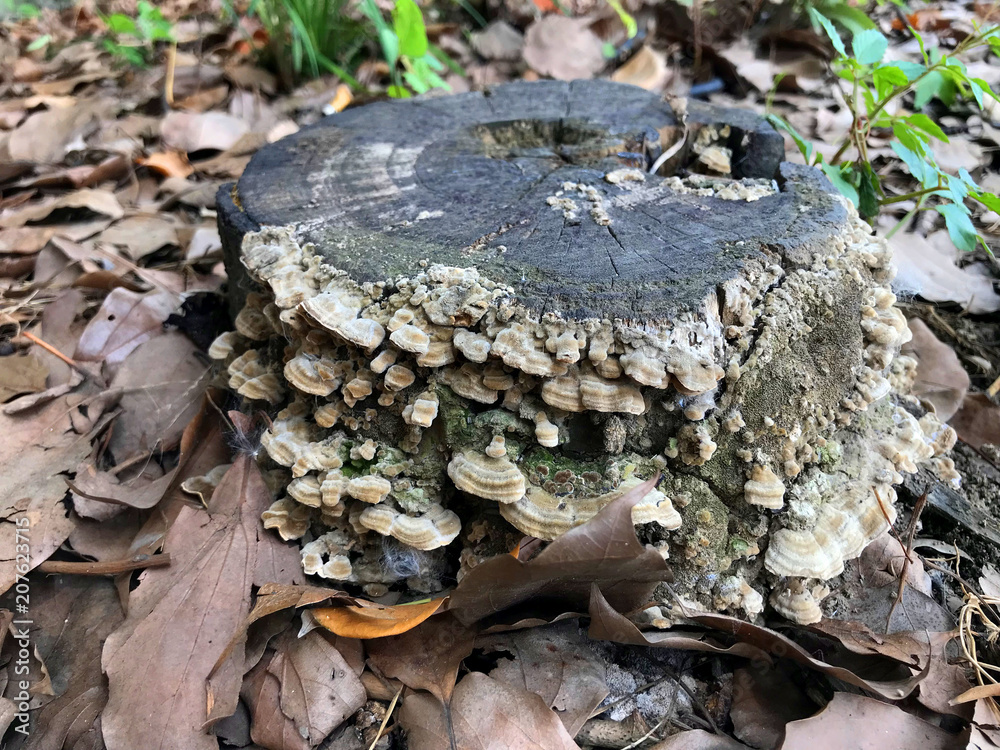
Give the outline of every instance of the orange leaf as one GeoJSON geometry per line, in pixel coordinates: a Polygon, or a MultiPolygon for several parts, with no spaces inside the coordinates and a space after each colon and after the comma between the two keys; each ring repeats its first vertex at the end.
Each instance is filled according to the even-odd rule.
{"type": "Polygon", "coordinates": [[[533,0],[534,3],[539,10],[544,13],[550,13],[558,10],[558,6],[551,0],[533,0]]]}
{"type": "Polygon", "coordinates": [[[174,151],[154,153],[148,157],[138,159],[138,164],[146,167],[166,177],[179,177],[184,178],[191,175],[194,171],[185,154],[174,151]]]}
{"type": "Polygon", "coordinates": [[[418,604],[385,606],[368,603],[364,605],[320,608],[310,610],[318,623],[338,636],[350,638],[369,639],[401,634],[415,627],[437,612],[446,598],[418,604]]]}

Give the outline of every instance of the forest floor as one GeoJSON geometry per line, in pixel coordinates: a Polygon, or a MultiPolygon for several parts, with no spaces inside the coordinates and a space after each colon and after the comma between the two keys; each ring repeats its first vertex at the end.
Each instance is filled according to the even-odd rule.
{"type": "MultiPolygon", "coordinates": [[[[960,257],[936,213],[921,213],[890,239],[899,266],[898,293],[915,335],[905,350],[919,361],[914,393],[958,430],[959,488],[922,469],[901,488],[898,527],[850,564],[831,599],[852,603],[811,626],[796,626],[773,614],[756,626],[723,616],[694,615],[660,641],[620,625],[609,641],[588,637],[587,617],[479,635],[430,603],[400,606],[304,585],[293,548],[294,572],[278,565],[289,546],[240,513],[268,492],[256,473],[252,432],[231,422],[206,349],[230,326],[214,200],[219,187],[238,178],[255,151],[322,118],[385,96],[389,67],[374,52],[355,68],[363,93],[329,75],[289,89],[255,54],[265,32],[251,19],[224,21],[218,3],[178,0],[157,4],[178,43],[148,45],[148,66],[130,65],[105,44],[108,26],[91,0],[66,8],[10,13],[0,27],[0,501],[0,729],[3,748],[403,748],[435,750],[454,740],[458,748],[758,748],[1000,748],[1000,572],[1000,305],[994,265],[982,251],[960,257]],[[877,584],[899,592],[898,603],[868,595],[877,584]],[[249,574],[266,559],[277,573],[264,581],[249,574]]],[[[698,96],[717,103],[778,113],[831,154],[851,122],[839,88],[830,83],[831,44],[788,5],[628,3],[641,32],[631,40],[614,8],[596,0],[569,0],[558,7],[545,0],[490,0],[479,23],[457,4],[425,9],[428,37],[464,70],[444,77],[454,92],[523,79],[608,77],[671,97],[698,96]]],[[[928,105],[950,139],[935,152],[942,170],[966,170],[988,190],[1000,189],[1000,116],[934,102],[928,105]]],[[[878,5],[871,16],[889,38],[891,59],[916,60],[921,52],[905,25],[920,29],[927,43],[947,47],[996,10],[976,2],[943,2],[907,9],[878,5]]],[[[869,152],[887,190],[905,192],[908,174],[887,143],[869,152]]],[[[1000,216],[984,210],[973,218],[989,245],[1000,250],[1000,216]]],[[[967,64],[995,88],[1000,86],[1000,63],[985,53],[967,64]]],[[[914,206],[902,201],[880,216],[875,229],[884,234],[914,206]]],[[[101,10],[136,16],[130,0],[115,0],[101,10]]],[[[801,159],[789,138],[788,159],[801,159]]]]}

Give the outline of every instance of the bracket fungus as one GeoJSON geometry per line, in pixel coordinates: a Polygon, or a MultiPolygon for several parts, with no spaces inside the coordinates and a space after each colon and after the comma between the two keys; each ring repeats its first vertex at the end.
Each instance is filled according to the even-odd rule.
{"type": "Polygon", "coordinates": [[[905,367],[892,365],[909,332],[889,287],[893,274],[889,249],[817,170],[782,162],[783,139],[757,116],[691,101],[687,108],[688,143],[656,175],[622,168],[618,153],[640,149],[651,129],[673,143],[685,128],[666,103],[645,91],[602,81],[552,82],[508,86],[446,98],[371,104],[322,121],[257,152],[238,184],[219,191],[219,217],[237,323],[209,349],[250,409],[273,408],[259,458],[285,477],[265,522],[288,539],[302,539],[305,571],[380,591],[393,584],[432,592],[474,553],[459,532],[472,527],[553,539],[585,521],[637,482],[662,473],[663,481],[632,510],[640,537],[670,559],[677,593],[703,607],[759,615],[765,603],[800,622],[817,618],[826,586],[895,516],[893,485],[924,461],[942,460],[955,434],[890,384],[905,388],[905,367]]]}

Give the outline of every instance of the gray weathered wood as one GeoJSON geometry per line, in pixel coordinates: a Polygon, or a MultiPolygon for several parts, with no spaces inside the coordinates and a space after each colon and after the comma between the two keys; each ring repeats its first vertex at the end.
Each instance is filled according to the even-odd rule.
{"type": "MultiPolygon", "coordinates": [[[[523,305],[539,312],[555,310],[571,317],[665,319],[700,302],[719,284],[769,247],[793,261],[797,249],[825,239],[844,220],[843,209],[828,196],[829,184],[814,171],[782,164],[783,139],[764,121],[752,113],[689,102],[687,147],[673,162],[691,161],[690,147],[702,126],[730,127],[725,144],[732,149],[733,176],[777,179],[781,192],[752,203],[676,193],[627,202],[628,188],[603,181],[606,172],[624,167],[622,153],[641,151],[644,137],[670,147],[681,135],[681,126],[667,102],[641,89],[603,81],[548,82],[511,84],[480,93],[398,102],[381,102],[334,115],[257,153],[237,185],[219,191],[220,222],[230,272],[240,289],[239,242],[244,233],[264,225],[296,225],[301,240],[314,242],[330,261],[359,281],[381,280],[412,273],[421,259],[457,266],[475,266],[487,277],[515,288],[523,305]],[[582,217],[574,222],[546,202],[567,182],[597,185],[610,222],[606,227],[586,216],[591,204],[576,194],[582,217]]],[[[662,178],[652,176],[645,186],[655,186],[662,178]]]]}

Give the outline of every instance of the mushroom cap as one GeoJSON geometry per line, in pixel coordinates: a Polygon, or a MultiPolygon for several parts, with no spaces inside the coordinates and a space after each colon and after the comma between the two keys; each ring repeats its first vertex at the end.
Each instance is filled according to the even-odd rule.
{"type": "Polygon", "coordinates": [[[747,503],[765,508],[777,510],[784,506],[784,500],[785,486],[781,479],[768,466],[756,465],[752,468],[750,477],[744,485],[744,497],[747,503]]]}
{"type": "Polygon", "coordinates": [[[347,483],[346,493],[355,498],[369,504],[377,504],[385,500],[392,488],[391,483],[385,478],[375,475],[366,475],[352,478],[347,483]]]}
{"type": "Polygon", "coordinates": [[[456,328],[453,337],[454,346],[469,360],[476,363],[483,363],[487,360],[493,343],[489,337],[482,334],[473,332],[464,328],[456,328]]]}
{"type": "Polygon", "coordinates": [[[391,365],[386,372],[384,382],[386,388],[391,391],[398,391],[406,388],[414,383],[416,378],[412,370],[406,367],[399,365],[391,365]]]}
{"type": "Polygon", "coordinates": [[[301,538],[309,528],[312,518],[312,510],[308,507],[300,504],[292,499],[285,497],[276,501],[265,511],[260,515],[265,529],[276,529],[283,540],[288,541],[301,538]]]}
{"type": "Polygon", "coordinates": [[[641,390],[637,387],[626,382],[617,381],[604,378],[593,372],[583,372],[581,376],[579,386],[580,395],[583,407],[587,410],[609,413],[619,412],[640,415],[645,412],[645,404],[641,390]]]}
{"type": "Polygon", "coordinates": [[[499,395],[498,391],[486,387],[483,382],[481,369],[472,364],[464,364],[459,368],[446,371],[444,379],[447,385],[458,395],[471,400],[486,404],[495,403],[499,395]]]}
{"type": "Polygon", "coordinates": [[[800,581],[792,579],[785,585],[774,589],[769,600],[776,611],[787,619],[802,625],[808,625],[821,621],[824,616],[820,603],[830,592],[829,588],[819,585],[808,588],[800,581]]]}
{"type": "Polygon", "coordinates": [[[428,353],[431,341],[429,336],[417,326],[410,324],[405,324],[393,331],[389,336],[389,340],[396,346],[405,351],[417,354],[423,354],[428,353]]]}
{"type": "Polygon", "coordinates": [[[416,516],[409,516],[384,503],[365,508],[360,515],[360,523],[365,527],[386,536],[391,536],[408,546],[424,551],[436,549],[450,544],[461,530],[461,524],[457,515],[438,504],[431,504],[425,512],[416,516]]]}
{"type": "MultiPolygon", "coordinates": [[[[557,496],[535,486],[529,486],[524,496],[515,502],[499,506],[501,515],[518,530],[527,535],[546,540],[552,540],[589,520],[607,505],[641,483],[639,479],[631,478],[612,491],[601,495],[588,497],[567,496],[557,496]]],[[[671,500],[658,490],[652,490],[632,508],[632,518],[634,525],[655,522],[667,529],[677,529],[681,524],[681,517],[672,504],[671,500]]]]}
{"type": "Polygon", "coordinates": [[[502,503],[512,503],[523,497],[525,490],[525,479],[515,464],[505,457],[491,457],[478,452],[469,450],[458,453],[453,456],[447,467],[447,473],[458,489],[481,498],[492,500],[502,503]]]}

